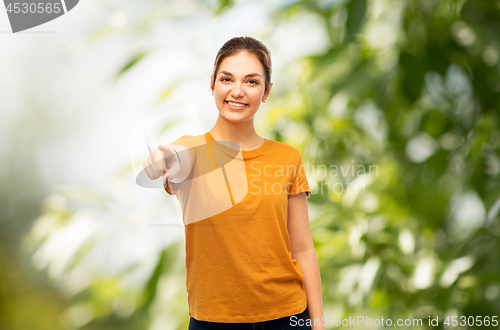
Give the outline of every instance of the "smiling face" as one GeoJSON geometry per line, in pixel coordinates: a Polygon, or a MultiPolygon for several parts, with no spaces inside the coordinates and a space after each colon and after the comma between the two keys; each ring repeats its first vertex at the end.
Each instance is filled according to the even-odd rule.
{"type": "Polygon", "coordinates": [[[265,76],[264,67],[255,56],[243,51],[231,56],[227,57],[220,63],[215,82],[213,91],[216,105],[221,116],[234,123],[240,123],[246,121],[251,120],[259,108],[261,102],[265,102],[273,84],[271,83],[267,92],[265,90],[265,76]]]}

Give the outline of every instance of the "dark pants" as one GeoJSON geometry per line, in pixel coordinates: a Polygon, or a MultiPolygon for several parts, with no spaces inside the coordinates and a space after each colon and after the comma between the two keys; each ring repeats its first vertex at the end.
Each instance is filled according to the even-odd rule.
{"type": "Polygon", "coordinates": [[[192,317],[190,319],[188,330],[311,330],[311,326],[309,326],[307,320],[309,316],[307,308],[303,312],[293,316],[289,316],[278,319],[254,323],[223,323],[203,321],[197,320],[192,317]]]}

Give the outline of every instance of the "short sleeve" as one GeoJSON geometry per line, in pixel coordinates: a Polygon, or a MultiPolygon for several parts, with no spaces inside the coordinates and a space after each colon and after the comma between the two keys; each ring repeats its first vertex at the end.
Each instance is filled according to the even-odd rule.
{"type": "Polygon", "coordinates": [[[298,159],[297,164],[295,167],[295,175],[292,182],[291,188],[290,188],[288,197],[292,197],[300,193],[305,192],[308,197],[311,192],[306,175],[302,157],[297,149],[298,159]]]}
{"type": "MultiPolygon", "coordinates": [[[[197,160],[196,159],[196,148],[194,148],[200,144],[200,136],[184,135],[172,142],[171,144],[176,145],[181,145],[185,147],[192,153],[193,159],[197,160]]],[[[171,195],[176,195],[179,190],[182,188],[182,183],[177,183],[170,182],[164,186],[166,192],[171,195]]]]}
{"type": "Polygon", "coordinates": [[[181,183],[177,183],[170,182],[164,186],[166,192],[171,195],[176,195],[177,193],[180,189],[181,183]]]}

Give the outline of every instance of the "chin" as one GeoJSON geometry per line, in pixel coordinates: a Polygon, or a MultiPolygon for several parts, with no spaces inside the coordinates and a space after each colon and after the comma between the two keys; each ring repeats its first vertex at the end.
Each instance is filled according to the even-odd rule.
{"type": "Polygon", "coordinates": [[[240,123],[242,123],[250,119],[248,118],[236,118],[233,116],[224,116],[226,120],[230,122],[235,124],[240,123]]]}
{"type": "Polygon", "coordinates": [[[241,123],[249,120],[252,118],[242,114],[224,113],[220,112],[221,115],[227,120],[232,123],[241,123]]]}

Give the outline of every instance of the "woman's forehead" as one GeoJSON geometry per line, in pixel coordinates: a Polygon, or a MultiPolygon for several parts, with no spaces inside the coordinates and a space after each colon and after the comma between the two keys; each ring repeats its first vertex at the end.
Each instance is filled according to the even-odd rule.
{"type": "Polygon", "coordinates": [[[264,73],[264,69],[261,63],[255,55],[249,54],[245,52],[240,52],[240,53],[225,58],[221,63],[219,67],[219,74],[221,71],[225,71],[237,76],[242,75],[246,75],[252,73],[259,73],[262,77],[264,73]]]}

